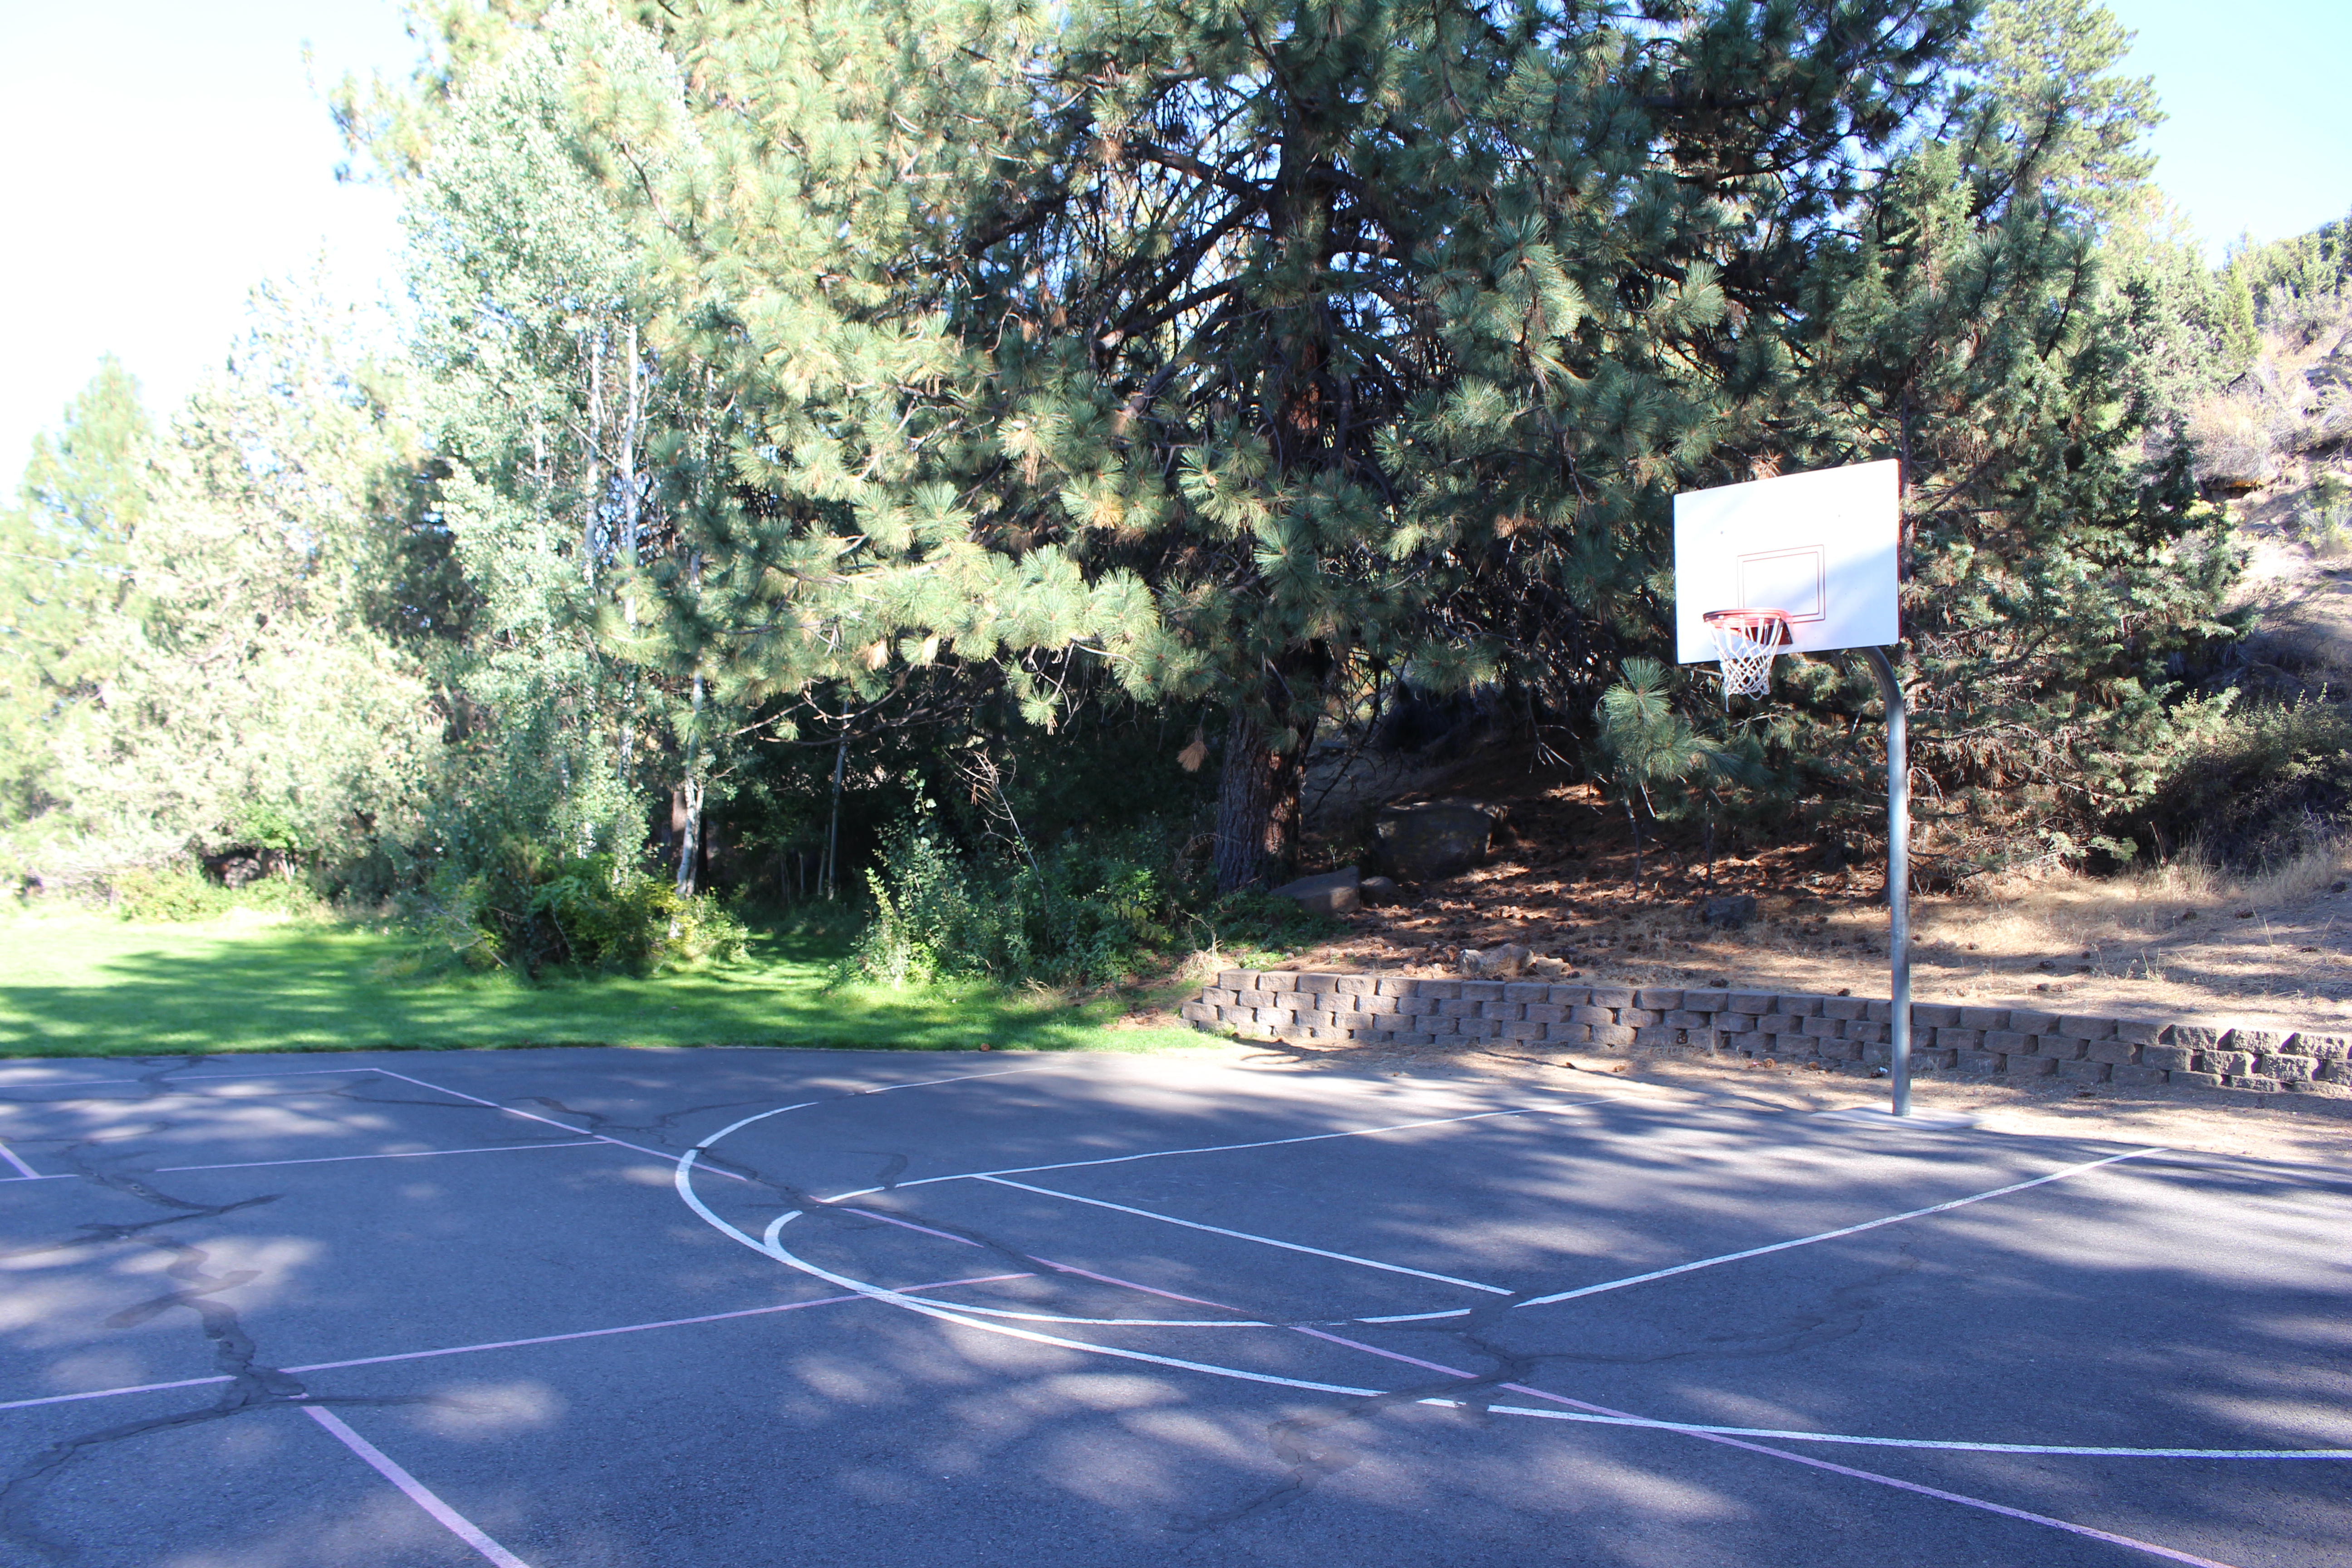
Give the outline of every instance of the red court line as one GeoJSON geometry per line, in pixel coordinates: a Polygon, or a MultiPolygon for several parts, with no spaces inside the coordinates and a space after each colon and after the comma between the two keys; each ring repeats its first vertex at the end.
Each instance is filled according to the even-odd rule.
{"type": "MultiPolygon", "coordinates": [[[[2231,1568],[2226,1564],[2147,1542],[1979,1499],[1716,1434],[1680,1433],[1686,1436],[1943,1500],[2117,1545],[2197,1568],[2231,1568]]],[[[1311,1329],[1299,1328],[1297,1331],[1343,1346],[1450,1376],[1472,1378],[1474,1373],[1311,1329]]],[[[1625,1413],[1510,1382],[1497,1386],[1593,1414],[1638,1420],[1625,1413]]]]}
{"type": "MultiPolygon", "coordinates": [[[[287,1373],[310,1373],[583,1340],[784,1312],[867,1299],[860,1295],[846,1294],[763,1307],[599,1329],[278,1368],[287,1373]]],[[[1,1411],[220,1384],[233,1381],[227,1374],[201,1377],[26,1399],[0,1403],[1,1411]]],[[[1000,1274],[904,1287],[905,1293],[1028,1278],[1027,1274],[1000,1274]]]]}
{"type": "Polygon", "coordinates": [[[530,1568],[523,1562],[458,1513],[408,1472],[327,1409],[315,1405],[304,1406],[307,1414],[404,1493],[422,1510],[499,1568],[530,1568]]]}

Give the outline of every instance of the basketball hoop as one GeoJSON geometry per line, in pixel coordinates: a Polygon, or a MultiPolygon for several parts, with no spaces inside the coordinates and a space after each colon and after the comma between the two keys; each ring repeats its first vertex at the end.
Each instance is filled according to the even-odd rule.
{"type": "Polygon", "coordinates": [[[1705,612],[1703,618],[1717,653],[1727,708],[1732,695],[1760,696],[1769,691],[1772,664],[1780,647],[1792,640],[1788,613],[1776,609],[1737,609],[1705,612]]]}

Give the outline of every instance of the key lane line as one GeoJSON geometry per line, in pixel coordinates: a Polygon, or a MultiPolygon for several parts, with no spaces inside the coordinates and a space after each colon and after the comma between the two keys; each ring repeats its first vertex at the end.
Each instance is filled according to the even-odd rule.
{"type": "Polygon", "coordinates": [[[2147,1147],[2071,1166],[2032,1179],[1938,1204],[1801,1237],[1794,1238],[1538,1297],[1514,1304],[1517,1308],[1534,1307],[1608,1292],[1738,1261],[1796,1248],[1944,1212],[2062,1180],[2126,1160],[2168,1152],[2167,1149],[2147,1147]]]}
{"type": "MultiPolygon", "coordinates": [[[[527,1111],[382,1068],[370,1070],[436,1092],[499,1110],[504,1113],[540,1122],[587,1139],[616,1145],[662,1161],[673,1161],[677,1157],[675,1152],[652,1149],[605,1135],[590,1129],[573,1127],[548,1117],[527,1111]]],[[[751,1179],[720,1167],[712,1167],[717,1173],[736,1181],[748,1183],[751,1179]]]]}
{"type": "Polygon", "coordinates": [[[1099,1207],[1187,1228],[1377,1269],[1507,1296],[1515,1293],[1506,1288],[1196,1222],[1095,1198],[1042,1188],[996,1176],[982,1176],[975,1179],[1053,1198],[1099,1207]]]}

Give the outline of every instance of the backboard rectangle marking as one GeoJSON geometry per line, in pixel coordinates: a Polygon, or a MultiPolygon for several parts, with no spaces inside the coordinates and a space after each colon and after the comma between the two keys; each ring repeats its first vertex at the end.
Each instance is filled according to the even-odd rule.
{"type": "Polygon", "coordinates": [[[1792,624],[1822,621],[1827,615],[1827,550],[1817,545],[1739,554],[1738,561],[1740,609],[1783,609],[1792,624]]]}

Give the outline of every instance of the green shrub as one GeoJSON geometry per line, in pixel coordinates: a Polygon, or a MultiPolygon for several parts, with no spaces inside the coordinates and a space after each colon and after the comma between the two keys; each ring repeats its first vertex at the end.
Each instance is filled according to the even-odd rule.
{"type": "Polygon", "coordinates": [[[178,864],[119,872],[109,879],[110,902],[117,914],[126,921],[156,923],[184,923],[211,920],[238,910],[303,917],[324,914],[327,905],[310,887],[299,880],[276,876],[261,878],[233,889],[215,882],[193,865],[178,864]]]}
{"type": "Polygon", "coordinates": [[[2294,858],[2316,842],[2352,828],[2352,714],[2331,703],[2305,699],[2289,704],[2242,709],[2227,714],[2213,738],[2189,753],[2163,781],[2137,826],[2162,854],[2192,849],[2224,868],[2243,871],[2260,871],[2294,858]]]}
{"type": "Polygon", "coordinates": [[[855,946],[849,966],[866,978],[895,987],[956,976],[1069,985],[1107,983],[1164,959],[1183,947],[1214,940],[1262,948],[1308,942],[1334,929],[1331,921],[1303,911],[1296,902],[1249,891],[1215,900],[1208,877],[1178,853],[1186,837],[1157,822],[1092,836],[1074,835],[1034,858],[1018,846],[998,858],[962,856],[925,810],[887,830],[869,882],[874,913],[855,946]]]}
{"type": "Polygon", "coordinates": [[[413,927],[451,959],[473,969],[510,968],[530,974],[547,965],[644,973],[740,961],[747,952],[749,930],[725,901],[711,894],[680,895],[670,881],[603,855],[566,855],[520,838],[502,843],[483,868],[468,873],[453,865],[441,868],[404,910],[413,927]]]}

